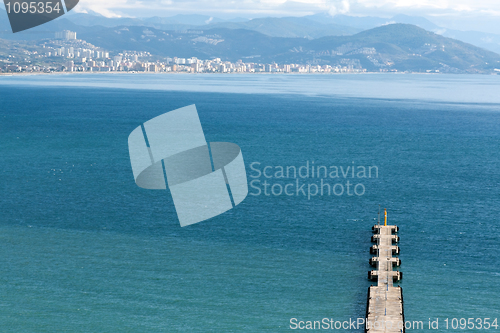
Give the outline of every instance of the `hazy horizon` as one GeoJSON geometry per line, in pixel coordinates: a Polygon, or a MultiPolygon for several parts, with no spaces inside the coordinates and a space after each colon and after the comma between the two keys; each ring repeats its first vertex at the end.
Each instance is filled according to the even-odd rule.
{"type": "MultiPolygon", "coordinates": [[[[466,1],[450,4],[446,1],[434,2],[417,2],[412,0],[394,1],[385,1],[373,3],[369,1],[338,1],[316,0],[282,1],[269,0],[265,1],[248,1],[238,4],[221,0],[213,2],[201,0],[193,0],[182,2],[175,0],[162,1],[152,0],[141,1],[131,0],[115,0],[104,2],[92,0],[87,0],[79,3],[68,15],[72,15],[84,13],[94,15],[101,15],[108,18],[137,18],[141,19],[153,17],[172,17],[178,15],[201,15],[225,20],[252,19],[274,17],[278,18],[287,17],[302,17],[317,14],[321,14],[333,16],[342,15],[353,17],[372,17],[389,19],[398,15],[406,15],[414,17],[422,17],[443,28],[464,31],[475,31],[496,34],[500,34],[500,4],[493,1],[482,1],[476,2],[466,1]]],[[[5,9],[3,2],[0,8],[5,9]]]]}
{"type": "Polygon", "coordinates": [[[236,2],[223,0],[210,1],[202,0],[181,1],[177,0],[148,0],[144,1],[130,0],[113,0],[105,2],[97,0],[82,1],[75,9],[76,12],[95,12],[107,17],[135,17],[139,18],[156,16],[167,17],[174,16],[178,14],[196,14],[212,16],[227,20],[240,17],[248,19],[267,17],[305,16],[322,13],[333,15],[340,14],[362,17],[369,16],[387,18],[400,14],[412,16],[420,16],[428,19],[437,25],[450,29],[484,31],[482,32],[497,33],[500,29],[500,2],[487,0],[479,1],[462,0],[452,2],[444,0],[438,1],[427,1],[405,0],[400,1],[346,0],[335,1],[323,0],[304,0],[292,1],[270,0],[236,2]]]}

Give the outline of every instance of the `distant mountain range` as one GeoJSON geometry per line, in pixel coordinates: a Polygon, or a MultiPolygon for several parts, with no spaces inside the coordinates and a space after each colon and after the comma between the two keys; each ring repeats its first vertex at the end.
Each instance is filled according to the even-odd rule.
{"type": "Polygon", "coordinates": [[[339,36],[352,35],[362,31],[388,24],[395,23],[413,24],[426,30],[465,42],[500,54],[500,34],[495,34],[473,31],[461,31],[448,29],[438,26],[425,18],[405,15],[398,15],[391,18],[369,17],[359,17],[343,15],[331,16],[327,14],[318,14],[301,17],[267,18],[259,18],[253,19],[237,18],[226,20],[206,15],[178,15],[170,17],[130,18],[108,18],[96,13],[75,13],[71,12],[56,21],[25,32],[12,35],[5,11],[0,9],[0,38],[9,39],[38,39],[49,35],[43,31],[52,31],[64,28],[78,32],[83,31],[82,27],[90,28],[97,27],[143,26],[163,30],[207,30],[219,28],[253,30],[272,37],[293,37],[313,39],[329,36],[339,36]]]}
{"type": "Polygon", "coordinates": [[[438,70],[446,72],[488,72],[500,67],[500,55],[463,42],[438,35],[413,25],[403,24],[390,24],[361,32],[351,36],[329,36],[316,39],[298,38],[272,37],[252,30],[219,28],[202,31],[175,32],[137,26],[125,27],[101,28],[98,33],[87,31],[80,34],[82,38],[98,46],[102,46],[114,51],[129,50],[147,51],[160,56],[195,57],[206,59],[217,57],[231,61],[239,60],[269,63],[273,62],[286,63],[345,65],[355,68],[365,68],[371,71],[396,69],[400,71],[433,71],[438,70]]]}
{"type": "MultiPolygon", "coordinates": [[[[154,55],[165,57],[197,57],[201,59],[219,58],[231,61],[243,60],[264,63],[272,62],[348,66],[354,68],[365,68],[371,71],[386,70],[410,71],[479,72],[490,72],[500,67],[500,55],[460,41],[442,36],[431,31],[440,28],[423,18],[398,15],[390,20],[373,17],[362,18],[339,15],[333,17],[318,14],[300,18],[269,18],[249,20],[239,19],[232,22],[200,15],[180,15],[169,18],[132,19],[128,18],[110,19],[100,16],[85,14],[74,14],[65,18],[58,19],[24,33],[10,34],[4,31],[0,38],[32,39],[53,38],[55,31],[68,30],[76,31],[79,37],[99,47],[117,53],[127,50],[148,51],[154,55]],[[392,23],[394,21],[409,21],[414,24],[392,23]],[[425,26],[426,30],[413,24],[425,26]]],[[[0,29],[8,28],[8,22],[1,20],[0,29]]],[[[470,38],[474,38],[474,33],[470,33],[470,38]]]]}

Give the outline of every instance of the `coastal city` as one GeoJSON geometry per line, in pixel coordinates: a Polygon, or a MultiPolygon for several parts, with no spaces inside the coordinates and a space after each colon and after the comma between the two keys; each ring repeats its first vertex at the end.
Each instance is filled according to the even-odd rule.
{"type": "Polygon", "coordinates": [[[224,61],[220,58],[206,59],[199,59],[195,57],[183,58],[174,56],[162,58],[155,56],[149,52],[126,50],[115,54],[91,44],[83,40],[77,39],[77,32],[66,31],[56,32],[54,38],[42,41],[36,49],[32,48],[28,50],[17,47],[13,48],[18,54],[6,54],[0,57],[0,73],[27,73],[76,72],[150,72],[157,73],[161,72],[184,73],[361,73],[366,71],[357,60],[345,59],[336,66],[312,64],[289,64],[246,62],[239,60],[235,62],[224,61]]]}

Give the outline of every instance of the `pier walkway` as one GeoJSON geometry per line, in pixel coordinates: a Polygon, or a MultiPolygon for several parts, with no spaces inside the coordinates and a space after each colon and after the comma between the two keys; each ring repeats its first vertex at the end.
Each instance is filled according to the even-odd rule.
{"type": "Polygon", "coordinates": [[[367,316],[365,332],[370,333],[376,333],[380,332],[389,333],[398,333],[405,332],[404,323],[403,292],[401,286],[394,286],[394,282],[399,281],[402,277],[402,272],[393,270],[393,267],[399,266],[401,262],[398,257],[393,257],[393,255],[399,254],[399,247],[393,243],[398,244],[399,238],[396,234],[399,227],[392,225],[383,225],[376,225],[372,227],[375,234],[371,240],[377,243],[371,247],[370,252],[378,256],[370,258],[370,264],[378,269],[368,272],[368,276],[370,280],[377,281],[377,285],[369,287],[367,305],[367,316]]]}

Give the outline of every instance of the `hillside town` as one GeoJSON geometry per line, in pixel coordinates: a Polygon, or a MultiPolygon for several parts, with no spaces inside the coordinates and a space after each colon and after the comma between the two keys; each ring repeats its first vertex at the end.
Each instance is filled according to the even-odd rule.
{"type": "Polygon", "coordinates": [[[263,63],[239,60],[235,62],[224,61],[220,58],[207,59],[172,57],[160,58],[153,55],[149,52],[125,50],[115,54],[86,42],[77,38],[76,32],[68,31],[56,32],[54,40],[44,40],[36,50],[27,50],[16,48],[18,55],[11,54],[0,56],[0,72],[7,73],[34,73],[39,72],[43,73],[60,72],[152,72],[157,73],[161,72],[184,73],[355,73],[366,72],[357,60],[345,59],[337,66],[308,64],[291,64],[263,63]]]}

